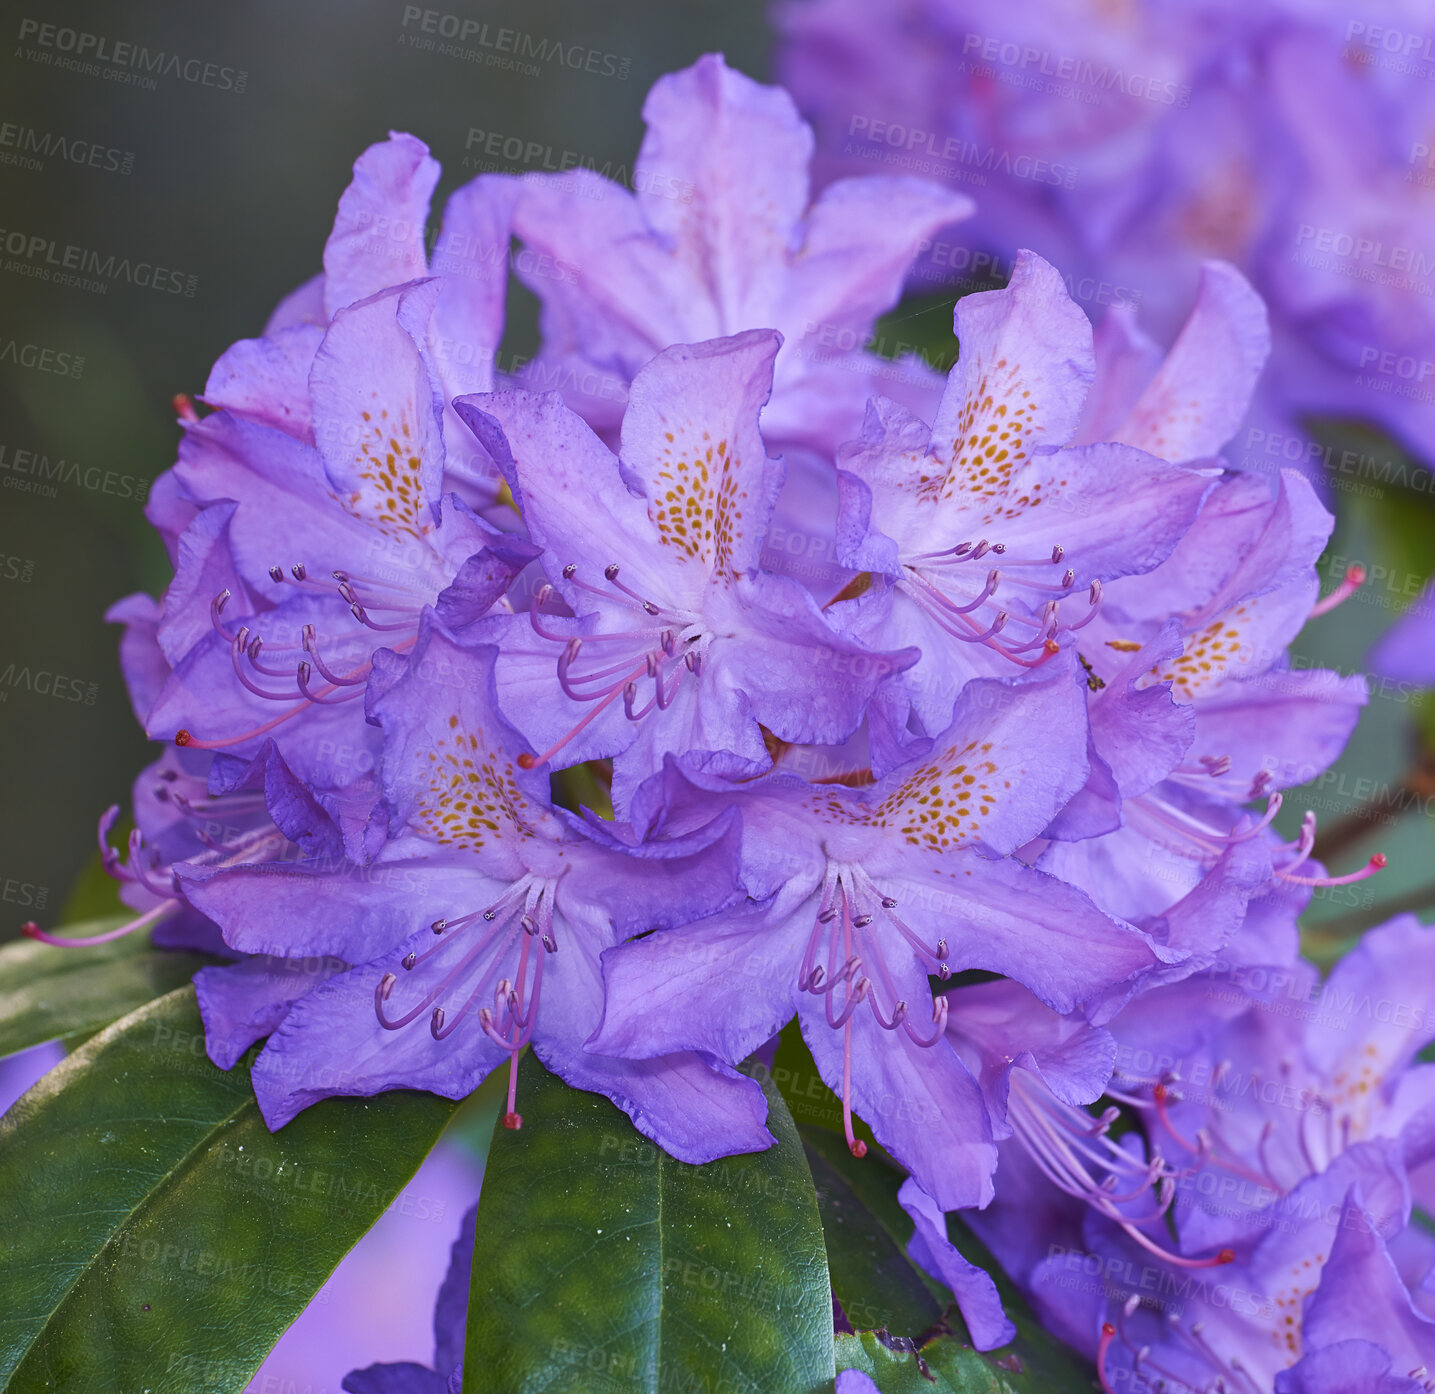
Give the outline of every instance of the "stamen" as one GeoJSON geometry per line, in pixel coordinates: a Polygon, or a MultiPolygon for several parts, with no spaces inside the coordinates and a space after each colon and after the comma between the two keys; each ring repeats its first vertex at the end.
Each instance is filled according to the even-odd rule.
{"type": "Polygon", "coordinates": [[[1110,1347],[1116,1335],[1116,1328],[1111,1322],[1103,1322],[1095,1362],[1100,1385],[1105,1394],[1115,1394],[1106,1376],[1105,1369],[1110,1347]]]}
{"type": "Polygon", "coordinates": [[[1276,871],[1277,878],[1293,884],[1312,886],[1329,887],[1358,883],[1375,875],[1386,867],[1387,859],[1384,853],[1375,853],[1361,870],[1340,877],[1308,877],[1291,874],[1287,871],[1276,871]]]}
{"type": "Polygon", "coordinates": [[[1353,563],[1347,568],[1342,580],[1328,596],[1314,605],[1309,613],[1308,618],[1314,618],[1327,613],[1339,606],[1353,594],[1365,582],[1367,572],[1361,563],[1353,563]]]}
{"type": "Polygon", "coordinates": [[[852,1035],[850,1021],[844,1029],[843,1056],[843,1077],[842,1100],[844,1133],[850,1153],[858,1160],[866,1156],[867,1147],[864,1141],[855,1137],[852,1121],[851,1096],[851,1061],[852,1035]]]}
{"type": "Polygon", "coordinates": [[[1013,1071],[1009,1093],[1009,1118],[1029,1157],[1057,1188],[1088,1205],[1121,1228],[1134,1241],[1161,1260],[1182,1268],[1207,1268],[1234,1262],[1234,1251],[1225,1248],[1211,1258],[1193,1259],[1163,1247],[1140,1228],[1164,1215],[1174,1197],[1174,1190],[1161,1184],[1171,1176],[1158,1152],[1143,1164],[1107,1136],[1113,1113],[1109,1111],[1096,1121],[1083,1111],[1062,1103],[1026,1071],[1013,1071]],[[1119,1207],[1154,1187],[1158,1204],[1156,1213],[1136,1222],[1119,1207]],[[1137,1178],[1140,1184],[1125,1196],[1115,1194],[1115,1179],[1122,1171],[1137,1178]],[[1107,1174],[1100,1179],[1093,1173],[1092,1165],[1107,1174]]]}
{"type": "Polygon", "coordinates": [[[502,1119],[503,1126],[508,1130],[517,1131],[522,1128],[522,1117],[516,1110],[516,1098],[518,1059],[518,1052],[514,1052],[510,1057],[506,1112],[502,1119]]]}
{"type": "Polygon", "coordinates": [[[536,756],[526,751],[519,754],[516,761],[520,769],[531,770],[546,764],[621,695],[625,692],[627,681],[634,680],[646,673],[646,658],[643,663],[631,671],[627,680],[614,686],[603,698],[562,737],[543,754],[536,756]]]}
{"type": "Polygon", "coordinates": [[[76,937],[59,936],[44,930],[34,921],[28,921],[21,925],[21,933],[27,937],[52,946],[64,948],[94,947],[124,937],[162,918],[176,908],[177,903],[173,898],[169,898],[135,918],[116,928],[96,935],[76,937]]]}

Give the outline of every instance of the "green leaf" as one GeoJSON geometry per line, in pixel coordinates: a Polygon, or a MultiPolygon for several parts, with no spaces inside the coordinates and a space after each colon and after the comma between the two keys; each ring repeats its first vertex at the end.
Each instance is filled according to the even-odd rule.
{"type": "MultiPolygon", "coordinates": [[[[0,1056],[51,1040],[73,1044],[141,1006],[189,981],[197,969],[212,961],[205,956],[156,949],[143,930],[105,944],[90,947],[58,948],[25,938],[0,947],[0,1056]]],[[[118,927],[125,920],[118,917],[65,927],[68,937],[82,937],[118,927]]]]}
{"type": "Polygon", "coordinates": [[[913,1265],[904,1252],[915,1227],[896,1197],[904,1175],[878,1157],[853,1158],[843,1142],[817,1127],[802,1129],[817,1186],[833,1288],[857,1334],[837,1337],[837,1369],[857,1368],[872,1376],[885,1394],[1010,1391],[1014,1394],[1089,1394],[1094,1374],[1077,1354],[1047,1334],[989,1252],[955,1214],[948,1217],[948,1236],[968,1260],[991,1274],[1018,1336],[1009,1346],[985,1353],[975,1351],[950,1291],[913,1265]],[[935,1386],[922,1373],[914,1355],[919,1355],[938,1382],[935,1386]]]}
{"type": "Polygon", "coordinates": [[[938,1324],[951,1297],[906,1257],[905,1248],[915,1226],[896,1199],[901,1178],[872,1153],[860,1161],[851,1155],[843,1138],[817,1127],[804,1126],[801,1131],[814,1181],[823,1226],[832,1288],[850,1323],[859,1330],[884,1329],[913,1338],[938,1324]]]}
{"type": "Polygon", "coordinates": [[[999,1351],[980,1353],[955,1335],[939,1335],[920,1344],[882,1332],[861,1332],[839,1335],[835,1341],[837,1370],[857,1369],[869,1375],[884,1394],[1088,1394],[1096,1384],[1094,1374],[1075,1355],[1045,1338],[1054,1350],[1042,1350],[1038,1360],[1023,1352],[1021,1340],[999,1351]]]}
{"type": "MultiPolygon", "coordinates": [[[[66,898],[57,919],[65,925],[120,915],[131,918],[135,912],[127,908],[119,896],[120,884],[105,871],[103,858],[97,849],[89,858],[66,898]]],[[[109,838],[112,846],[124,847],[132,824],[130,819],[121,817],[110,831],[109,838]]]]}
{"type": "Polygon", "coordinates": [[[436,1141],[455,1105],[430,1094],[394,1092],[370,1100],[326,1099],[272,1136],[259,1115],[245,1066],[221,1073],[207,1059],[192,988],[165,995],[106,1029],[50,1072],[0,1120],[0,1250],[7,1254],[0,1294],[0,1380],[9,1394],[68,1389],[93,1394],[182,1394],[243,1388],[265,1355],[345,1254],[391,1202],[436,1141]]]}
{"type": "Polygon", "coordinates": [[[638,1134],[627,1118],[602,1096],[569,1088],[529,1055],[520,1066],[521,1131],[496,1130],[485,1174],[475,1245],[464,1365],[467,1394],[649,1394],[653,1391],[721,1391],[725,1394],[811,1394],[830,1389],[834,1376],[830,1288],[812,1182],[795,1127],[775,1089],[765,1085],[776,1148],[694,1167],[674,1160],[638,1134]]]}

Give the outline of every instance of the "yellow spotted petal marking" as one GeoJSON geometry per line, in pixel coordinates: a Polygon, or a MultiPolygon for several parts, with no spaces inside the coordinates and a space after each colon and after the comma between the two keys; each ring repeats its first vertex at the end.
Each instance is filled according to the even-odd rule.
{"type": "Polygon", "coordinates": [[[392,536],[421,534],[425,530],[424,503],[421,476],[423,461],[415,441],[417,434],[405,413],[393,419],[386,407],[361,413],[364,424],[354,457],[360,477],[368,487],[349,493],[345,504],[349,512],[374,523],[392,536]]]}
{"type": "Polygon", "coordinates": [[[711,573],[726,574],[731,570],[736,541],[740,534],[747,491],[740,484],[741,461],[731,454],[728,440],[713,441],[709,431],[698,432],[690,426],[664,433],[666,442],[649,511],[662,543],[705,565],[711,573]]]}
{"type": "MultiPolygon", "coordinates": [[[[1037,406],[1030,389],[1022,385],[1020,365],[1003,356],[993,366],[983,368],[978,384],[964,402],[950,453],[950,464],[941,486],[942,497],[994,501],[1007,498],[1013,470],[1028,457],[1028,438],[1035,424],[1037,406]]],[[[1034,506],[1040,499],[1022,497],[1021,508],[1034,506]]]]}
{"type": "Polygon", "coordinates": [[[1249,650],[1244,640],[1244,622],[1248,613],[1247,606],[1243,604],[1214,620],[1186,640],[1183,653],[1168,663],[1155,666],[1139,686],[1149,686],[1157,682],[1171,681],[1173,695],[1182,700],[1192,700],[1219,684],[1237,664],[1249,657],[1249,650]]]}
{"type": "Polygon", "coordinates": [[[993,743],[973,741],[928,759],[877,805],[849,803],[835,797],[819,798],[812,803],[813,810],[826,821],[893,829],[913,845],[942,852],[978,839],[1001,794],[1012,786],[991,758],[993,743]]]}
{"type": "Polygon", "coordinates": [[[438,738],[427,754],[426,788],[416,822],[436,842],[477,852],[506,836],[533,837],[537,835],[530,821],[533,811],[514,778],[509,760],[489,745],[482,731],[465,731],[458,715],[448,717],[448,733],[438,738]]]}

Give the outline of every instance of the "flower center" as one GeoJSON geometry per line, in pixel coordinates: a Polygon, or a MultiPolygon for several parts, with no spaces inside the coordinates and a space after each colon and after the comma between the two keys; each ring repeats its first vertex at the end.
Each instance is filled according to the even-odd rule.
{"type": "Polygon", "coordinates": [[[398,976],[385,972],[375,989],[375,1013],[383,1028],[401,1030],[426,1012],[430,1014],[430,1032],[436,1041],[447,1039],[472,1012],[485,1034],[509,1056],[509,1083],[504,1125],[515,1130],[523,1123],[516,1109],[517,1058],[532,1036],[539,1010],[544,961],[558,950],[553,921],[556,880],[525,875],[485,909],[433,921],[430,928],[440,942],[420,953],[411,950],[401,961],[404,972],[434,981],[417,1003],[394,1019],[385,1011],[398,976]],[[518,960],[514,978],[498,976],[517,943],[518,960]],[[462,946],[455,963],[452,945],[462,946]],[[492,1002],[478,1005],[490,993],[492,1002]]]}
{"type": "Polygon", "coordinates": [[[601,599],[631,618],[630,626],[584,637],[568,637],[545,629],[542,617],[560,615],[562,602],[552,586],[541,587],[529,612],[533,630],[543,639],[563,646],[556,665],[559,686],[572,701],[591,705],[590,710],[548,750],[536,757],[525,753],[517,757],[521,768],[530,769],[546,764],[621,696],[627,720],[636,722],[671,705],[688,675],[699,676],[707,637],[699,616],[648,600],[621,581],[617,563],[605,567],[603,587],[579,578],[576,563],[564,567],[563,576],[576,588],[601,599]],[[648,683],[652,687],[641,700],[648,683]]]}
{"type": "Polygon", "coordinates": [[[925,1049],[934,1046],[944,1035],[948,1008],[946,996],[936,996],[932,1008],[932,1030],[925,1035],[912,1025],[908,1000],[900,996],[882,950],[883,926],[895,929],[929,972],[947,979],[946,940],[939,940],[934,949],[923,942],[894,912],[899,902],[881,893],[860,868],[829,862],[814,923],[798,974],[798,989],[823,998],[828,1026],[844,1031],[842,1097],[844,1130],[850,1151],[857,1157],[865,1156],[866,1146],[853,1135],[851,1099],[852,1018],[865,1001],[878,1025],[891,1032],[901,1028],[914,1044],[925,1049]],[[826,966],[817,961],[824,937],[826,941],[826,966]]]}
{"type": "MultiPolygon", "coordinates": [[[[313,623],[303,625],[297,643],[269,643],[246,622],[231,633],[222,617],[232,593],[226,588],[213,599],[210,610],[212,628],[229,643],[234,673],[246,690],[266,700],[295,704],[275,718],[237,736],[201,740],[185,729],[176,734],[177,745],[199,749],[225,749],[262,735],[314,706],[342,704],[362,697],[372,665],[372,646],[359,663],[343,672],[324,657],[321,639],[313,623]],[[294,687],[276,691],[271,683],[292,677],[294,687]]],[[[397,637],[386,645],[398,653],[406,652],[416,642],[421,611],[432,596],[378,579],[358,579],[348,571],[333,571],[334,586],[313,580],[302,563],[293,565],[287,573],[277,565],[269,569],[272,580],[312,593],[339,594],[363,629],[397,637]]],[[[352,632],[338,640],[351,649],[359,635],[352,632]]]]}
{"type": "Polygon", "coordinates": [[[1037,667],[1058,650],[1060,636],[1080,630],[1095,617],[1102,598],[1101,581],[1091,582],[1086,611],[1072,622],[1062,615],[1062,599],[1070,596],[1076,573],[1067,567],[1056,582],[1034,579],[1033,570],[1061,565],[1065,549],[1055,545],[1048,558],[1007,558],[1007,544],[984,539],[933,552],[917,554],[904,561],[904,575],[899,585],[942,631],[961,642],[981,644],[1023,669],[1037,667]],[[1001,560],[1001,566],[988,569],[984,581],[978,583],[979,571],[968,565],[990,556],[1001,560]],[[1016,609],[996,599],[999,589],[1004,596],[1015,589],[1018,603],[1016,609]],[[998,643],[998,635],[1009,635],[998,643]]]}

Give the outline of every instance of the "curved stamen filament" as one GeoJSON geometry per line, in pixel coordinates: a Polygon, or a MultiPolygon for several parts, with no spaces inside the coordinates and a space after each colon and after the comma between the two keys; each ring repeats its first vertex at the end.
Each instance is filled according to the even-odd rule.
{"type": "Polygon", "coordinates": [[[1116,1335],[1116,1328],[1111,1322],[1103,1322],[1101,1329],[1095,1361],[1099,1382],[1104,1394],[1114,1394],[1111,1384],[1107,1381],[1106,1366],[1110,1347],[1116,1335]]]}
{"type": "Polygon", "coordinates": [[[1116,1110],[1110,1110],[1099,1119],[1060,1101],[1025,1070],[1012,1071],[1008,1100],[1009,1118],[1029,1157],[1057,1188],[1082,1201],[1123,1229],[1131,1239],[1162,1260],[1182,1268],[1216,1267],[1234,1261],[1234,1252],[1225,1248],[1211,1258],[1192,1259],[1168,1249],[1145,1233],[1140,1226],[1152,1223],[1166,1213],[1175,1196],[1169,1184],[1171,1174],[1158,1152],[1144,1163],[1106,1135],[1116,1110]],[[1154,1189],[1156,1210],[1138,1221],[1126,1214],[1119,1206],[1154,1189]],[[1114,1193],[1114,1178],[1122,1172],[1145,1178],[1146,1184],[1123,1197],[1114,1193]],[[1098,1178],[1088,1163],[1107,1174],[1098,1178]]]}
{"type": "Polygon", "coordinates": [[[1331,887],[1357,883],[1376,875],[1386,867],[1387,859],[1383,853],[1377,853],[1372,856],[1364,867],[1357,871],[1346,875],[1334,877],[1327,876],[1317,877],[1299,876],[1285,870],[1279,870],[1275,873],[1278,879],[1294,884],[1310,886],[1331,887]]]}
{"type": "Polygon", "coordinates": [[[1347,569],[1341,581],[1331,593],[1312,607],[1308,617],[1312,619],[1327,613],[1339,606],[1353,594],[1366,580],[1366,569],[1359,563],[1352,563],[1347,569]]]}
{"type": "Polygon", "coordinates": [[[302,641],[305,652],[309,654],[314,666],[328,683],[335,687],[361,684],[365,680],[361,677],[339,675],[330,669],[320,653],[317,635],[313,624],[306,624],[302,632],[302,641]]]}
{"type": "Polygon", "coordinates": [[[603,696],[591,698],[597,704],[586,714],[563,736],[542,754],[535,756],[523,751],[517,758],[518,767],[527,770],[537,768],[546,764],[590,724],[620,696],[624,694],[628,681],[635,681],[647,672],[646,658],[643,663],[632,669],[624,680],[613,685],[603,696]]]}
{"type": "Polygon", "coordinates": [[[34,920],[21,925],[21,932],[27,937],[52,946],[67,948],[91,947],[117,940],[158,921],[175,909],[180,902],[171,897],[117,928],[95,935],[76,937],[58,936],[43,930],[34,920]]]}
{"type": "Polygon", "coordinates": [[[268,700],[281,701],[294,701],[299,694],[295,692],[278,693],[259,687],[246,673],[240,655],[248,656],[248,646],[249,630],[242,628],[231,643],[231,657],[233,669],[241,684],[249,691],[255,695],[268,700]]]}
{"type": "Polygon", "coordinates": [[[402,1029],[429,1012],[431,1036],[437,1041],[447,1040],[471,1013],[476,1014],[481,1031],[510,1056],[508,1108],[503,1120],[509,1129],[522,1126],[515,1107],[517,1057],[532,1038],[540,1010],[543,967],[547,957],[559,949],[553,930],[553,882],[525,876],[512,884],[487,908],[452,918],[438,918],[429,926],[435,935],[449,937],[421,954],[410,952],[401,963],[411,973],[455,942],[449,933],[480,921],[487,927],[415,1005],[398,1017],[389,1017],[385,1010],[398,976],[391,972],[383,974],[375,988],[375,1013],[381,1025],[390,1030],[402,1029]],[[517,935],[520,940],[515,979],[498,976],[517,935]],[[450,1014],[441,1001],[453,989],[466,989],[459,1007],[450,1014]],[[492,988],[492,1006],[476,1006],[492,988]]]}
{"type": "MultiPolygon", "coordinates": [[[[1059,649],[1056,643],[1047,637],[1042,639],[1043,654],[1037,659],[1025,659],[1018,653],[994,641],[994,629],[983,634],[969,616],[956,612],[946,598],[920,574],[908,568],[900,585],[938,627],[952,637],[964,642],[981,642],[1004,658],[1020,667],[1031,669],[1038,667],[1059,649]]],[[[1019,623],[1031,625],[1038,623],[1028,617],[1003,611],[999,617],[1001,627],[1014,618],[1019,623]]]]}
{"type": "Polygon", "coordinates": [[[852,1132],[851,1063],[853,1019],[865,1001],[879,1027],[890,1032],[901,1030],[914,1045],[924,1049],[936,1046],[945,1036],[950,1002],[944,995],[933,999],[930,1026],[925,1032],[914,1025],[909,1001],[899,993],[883,949],[884,926],[891,926],[928,971],[948,976],[946,941],[939,940],[935,952],[892,912],[898,901],[881,893],[862,869],[828,861],[814,918],[797,975],[798,989],[822,998],[824,1015],[830,1029],[843,1031],[843,1070],[842,1097],[845,1133],[855,1156],[864,1156],[866,1147],[852,1132]],[[816,962],[824,936],[826,940],[825,966],[816,962]]]}
{"type": "MultiPolygon", "coordinates": [[[[337,688],[331,684],[286,711],[244,733],[221,739],[200,739],[187,729],[178,730],[174,738],[176,746],[203,750],[223,750],[266,734],[299,714],[312,710],[314,703],[329,697],[337,688]]],[[[351,681],[366,678],[372,666],[371,660],[367,660],[345,677],[351,681]]],[[[402,643],[393,645],[391,650],[397,654],[405,653],[417,642],[417,636],[413,636],[402,643]]]]}
{"type": "Polygon", "coordinates": [[[687,676],[701,673],[701,637],[695,618],[663,607],[646,598],[619,579],[619,565],[611,564],[603,571],[607,589],[580,578],[576,562],[563,567],[563,578],[576,590],[622,606],[659,623],[597,634],[567,635],[550,631],[542,622],[557,594],[552,586],[542,586],[529,609],[529,623],[539,638],[562,645],[556,660],[556,674],[561,691],[572,701],[595,704],[567,732],[541,755],[520,754],[519,767],[532,770],[548,763],[621,696],[626,719],[639,722],[655,711],[665,711],[672,705],[687,676]],[[576,670],[587,646],[595,643],[622,644],[629,649],[629,656],[582,673],[576,670]],[[646,702],[639,703],[639,683],[650,679],[654,687],[646,702]]]}

